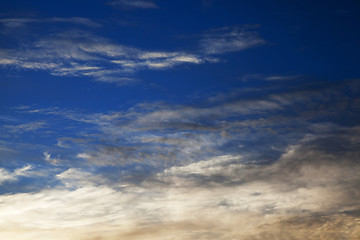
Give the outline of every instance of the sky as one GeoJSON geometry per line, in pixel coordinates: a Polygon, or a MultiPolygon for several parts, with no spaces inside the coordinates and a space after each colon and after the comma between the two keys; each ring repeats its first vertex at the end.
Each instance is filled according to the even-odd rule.
{"type": "Polygon", "coordinates": [[[317,240],[360,239],[360,46],[360,5],[359,1],[259,0],[246,1],[224,0],[103,0],[34,0],[0,0],[0,238],[18,240],[153,240],[258,240],[262,239],[317,240]]]}

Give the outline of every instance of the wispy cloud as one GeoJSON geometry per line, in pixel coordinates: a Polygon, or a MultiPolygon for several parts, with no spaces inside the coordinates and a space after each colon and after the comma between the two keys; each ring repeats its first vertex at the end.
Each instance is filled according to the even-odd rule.
{"type": "Polygon", "coordinates": [[[117,0],[109,2],[109,4],[115,7],[119,7],[127,9],[134,9],[138,8],[145,9],[151,9],[158,8],[158,7],[153,1],[147,0],[117,0]]]}
{"type": "Polygon", "coordinates": [[[33,167],[30,165],[29,165],[24,166],[24,167],[16,169],[12,172],[10,172],[3,168],[0,168],[0,185],[5,182],[8,182],[17,181],[19,177],[24,176],[29,176],[29,169],[30,171],[33,167]]]}
{"type": "Polygon", "coordinates": [[[257,80],[270,81],[276,82],[277,81],[293,81],[297,80],[306,79],[306,76],[304,75],[273,75],[255,74],[247,74],[242,77],[242,81],[246,82],[249,81],[257,80]]]}
{"type": "MultiPolygon", "coordinates": [[[[360,128],[357,124],[343,124],[336,116],[346,117],[351,116],[358,101],[358,89],[348,87],[355,83],[350,81],[318,87],[309,85],[292,86],[291,91],[269,88],[267,93],[249,97],[239,92],[228,99],[208,102],[203,105],[139,104],[126,111],[102,113],[86,113],[58,108],[36,109],[24,106],[15,109],[24,116],[30,113],[32,119],[46,117],[50,129],[53,122],[66,119],[68,126],[82,126],[69,135],[61,129],[54,135],[66,148],[52,144],[42,146],[45,163],[54,159],[49,153],[58,147],[72,162],[58,161],[49,174],[30,179],[34,182],[40,181],[54,184],[52,188],[44,187],[36,192],[11,193],[0,196],[0,230],[0,237],[26,239],[35,236],[39,239],[49,239],[50,233],[59,232],[58,239],[82,239],[81,233],[92,239],[166,239],[178,232],[179,239],[265,239],[269,237],[273,239],[312,235],[319,239],[352,239],[359,231],[357,220],[360,205],[358,149],[360,128]]],[[[14,170],[2,169],[3,185],[16,182],[22,176],[29,176],[30,169],[21,167],[14,170]]],[[[32,171],[36,171],[40,164],[33,167],[32,171]]]]}
{"type": "Polygon", "coordinates": [[[106,183],[106,179],[104,178],[100,175],[96,175],[92,174],[89,172],[85,172],[80,169],[71,168],[61,173],[56,175],[56,178],[62,182],[67,189],[77,189],[85,187],[91,187],[96,186],[103,185],[106,183]]]}
{"type": "Polygon", "coordinates": [[[5,125],[3,126],[11,132],[16,133],[18,133],[29,132],[38,130],[42,128],[46,125],[46,122],[41,121],[39,122],[33,122],[16,125],[5,125]]]}
{"type": "Polygon", "coordinates": [[[46,152],[43,153],[44,157],[44,160],[54,165],[57,165],[60,160],[58,156],[57,158],[52,158],[50,153],[46,152]]]}
{"type": "Polygon", "coordinates": [[[221,54],[240,51],[250,48],[263,45],[267,42],[255,31],[251,31],[245,27],[233,27],[235,28],[223,27],[225,28],[216,29],[209,33],[204,35],[200,42],[200,46],[203,52],[207,54],[221,54]]]}
{"type": "Polygon", "coordinates": [[[300,75],[288,75],[290,76],[284,75],[277,75],[273,76],[269,76],[265,78],[264,79],[264,80],[271,81],[276,81],[293,80],[298,79],[302,76],[300,75]]]}
{"type": "MultiPolygon", "coordinates": [[[[230,98],[218,97],[210,97],[208,101],[201,105],[196,106],[149,103],[138,104],[126,111],[117,111],[105,113],[84,114],[76,111],[56,108],[33,109],[28,107],[21,112],[51,119],[55,122],[65,118],[74,127],[81,124],[81,130],[76,134],[76,139],[73,132],[68,136],[64,133],[57,133],[57,142],[62,151],[70,152],[74,162],[87,162],[100,166],[127,166],[134,164],[163,168],[218,156],[241,153],[244,162],[256,159],[263,162],[276,160],[289,144],[294,144],[307,133],[314,133],[314,129],[326,131],[337,128],[336,124],[325,128],[328,124],[313,125],[308,121],[321,121],[325,117],[335,117],[327,109],[338,109],[338,114],[344,116],[350,113],[345,111],[343,106],[356,104],[342,97],[339,92],[341,88],[337,85],[332,86],[305,90],[301,86],[297,92],[292,84],[291,92],[278,93],[276,89],[270,88],[268,94],[259,94],[255,97],[256,92],[249,97],[241,91],[224,95],[230,98]],[[337,106],[331,99],[342,99],[337,106]],[[318,105],[322,106],[319,111],[318,105]]],[[[55,152],[51,149],[42,151],[55,152]]]]}
{"type": "Polygon", "coordinates": [[[27,24],[36,23],[66,23],[80,25],[91,27],[99,27],[102,25],[87,18],[78,17],[64,18],[53,17],[55,18],[46,18],[42,19],[32,18],[6,18],[0,19],[0,23],[9,28],[14,28],[23,27],[27,24]]]}
{"type": "Polygon", "coordinates": [[[69,32],[47,36],[26,46],[27,51],[19,51],[14,49],[0,50],[3,54],[0,63],[3,67],[17,67],[21,69],[41,70],[46,71],[53,75],[62,76],[83,76],[92,77],[98,81],[127,83],[134,80],[132,74],[137,71],[144,69],[161,70],[168,69],[183,64],[199,64],[206,61],[200,56],[183,52],[156,52],[146,51],[131,47],[114,43],[107,39],[85,32],[80,32],[69,32]]]}
{"type": "MultiPolygon", "coordinates": [[[[48,18],[44,19],[28,18],[14,18],[0,19],[0,23],[9,28],[21,27],[27,25],[27,29],[31,29],[31,24],[37,24],[41,26],[45,23],[67,23],[71,27],[56,33],[46,30],[42,36],[29,35],[26,39],[22,37],[14,42],[20,45],[16,48],[0,48],[0,67],[21,70],[38,70],[45,71],[52,75],[61,76],[88,77],[98,81],[125,84],[137,81],[135,73],[141,70],[168,70],[180,65],[215,63],[220,60],[211,56],[215,54],[224,54],[239,51],[264,44],[265,42],[256,31],[249,31],[247,27],[227,27],[214,30],[207,34],[203,35],[200,41],[200,48],[192,51],[171,51],[142,49],[118,43],[90,32],[92,29],[80,30],[73,29],[72,25],[95,27],[102,25],[87,18],[75,17],[71,18],[48,18]]],[[[151,2],[139,1],[117,1],[116,4],[124,4],[128,6],[153,6],[151,2]]],[[[8,30],[11,36],[16,36],[17,32],[8,30]]]]}

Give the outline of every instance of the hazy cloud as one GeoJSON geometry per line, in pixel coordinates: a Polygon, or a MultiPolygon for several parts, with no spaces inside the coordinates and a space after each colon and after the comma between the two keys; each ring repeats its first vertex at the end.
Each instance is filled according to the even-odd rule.
{"type": "Polygon", "coordinates": [[[44,160],[54,165],[57,165],[58,164],[60,160],[59,157],[55,158],[52,158],[50,153],[46,152],[43,153],[44,157],[44,160]]]}
{"type": "Polygon", "coordinates": [[[209,33],[204,35],[200,42],[200,46],[203,51],[207,54],[222,54],[230,52],[234,52],[241,51],[253,47],[264,45],[267,42],[262,38],[259,35],[256,31],[250,31],[245,27],[236,27],[232,28],[226,27],[224,28],[216,29],[209,33]]]}
{"type": "Polygon", "coordinates": [[[158,7],[153,1],[147,0],[114,0],[116,1],[112,1],[109,3],[111,6],[124,8],[127,9],[133,9],[137,8],[148,9],[158,8],[158,7]]]}
{"type": "Polygon", "coordinates": [[[23,27],[27,24],[34,23],[65,23],[81,25],[91,27],[98,27],[102,26],[98,23],[93,21],[87,18],[78,17],[64,18],[59,18],[53,17],[55,18],[46,18],[42,19],[30,18],[6,18],[0,19],[0,23],[9,28],[14,28],[23,27]]]}
{"type": "MultiPolygon", "coordinates": [[[[27,228],[28,232],[2,232],[0,236],[29,236],[28,234],[38,234],[40,240],[50,236],[43,229],[52,229],[56,232],[59,227],[67,230],[75,238],[77,229],[88,233],[90,237],[110,240],[119,238],[134,239],[147,239],[151,237],[164,240],[168,234],[183,233],[178,239],[200,237],[207,239],[258,239],[269,237],[275,239],[285,237],[297,239],[308,231],[322,239],[335,239],[339,237],[350,238],[356,236],[359,230],[354,213],[360,209],[359,200],[359,169],[358,158],[359,151],[354,149],[343,156],[340,145],[338,155],[331,155],[318,140],[311,140],[295,146],[289,147],[276,163],[268,165],[259,165],[243,162],[240,156],[223,156],[181,166],[169,168],[136,186],[129,183],[125,184],[119,182],[111,187],[101,180],[101,176],[78,169],[69,169],[55,176],[65,184],[63,188],[44,190],[38,193],[15,194],[1,197],[0,215],[3,220],[0,227],[17,225],[17,229],[27,228]],[[247,230],[238,230],[239,223],[247,230]],[[337,234],[337,230],[344,229],[345,225],[347,230],[337,234]],[[206,181],[200,181],[201,177],[206,177],[206,181]],[[112,234],[105,234],[111,229],[112,234]]],[[[340,136],[352,141],[351,129],[340,136]]]]}
{"type": "MultiPolygon", "coordinates": [[[[24,109],[23,112],[56,120],[67,119],[74,127],[81,124],[81,131],[77,132],[77,138],[71,137],[66,137],[65,133],[58,133],[58,146],[63,151],[71,153],[68,157],[79,163],[89,162],[98,166],[127,166],[135,163],[156,166],[161,169],[223,155],[241,155],[245,162],[257,160],[259,162],[276,161],[289,145],[295,145],[306,139],[315,139],[319,135],[340,129],[340,125],[320,121],[325,117],[333,117],[336,121],[336,115],[326,109],[336,109],[343,116],[351,114],[344,106],[352,107],[353,102],[341,97],[342,87],[335,85],[327,88],[321,88],[321,94],[317,88],[305,90],[300,86],[298,91],[291,89],[292,92],[276,93],[269,92],[268,94],[250,98],[243,96],[242,92],[225,95],[231,99],[220,97],[210,99],[209,104],[195,106],[158,104],[139,104],[125,111],[117,111],[105,113],[84,114],[76,111],[56,108],[40,109],[24,109]],[[340,100],[340,106],[330,101],[335,98],[340,100]]],[[[42,151],[54,152],[52,149],[42,151]]]]}
{"type": "MultiPolygon", "coordinates": [[[[32,193],[12,193],[0,196],[0,229],[9,229],[0,233],[0,237],[28,239],[36,235],[38,239],[49,239],[49,231],[56,232],[60,228],[68,230],[57,235],[69,239],[81,239],[80,233],[86,233],[88,239],[165,239],[176,234],[181,239],[279,239],[283,238],[298,239],[305,236],[307,230],[322,239],[351,238],[359,232],[356,222],[359,210],[360,187],[359,140],[360,127],[356,124],[345,124],[337,119],[352,116],[357,90],[350,82],[304,85],[296,82],[282,92],[272,86],[266,94],[248,96],[242,92],[235,92],[227,97],[212,98],[201,105],[178,105],[151,103],[138,104],[128,110],[103,113],[82,113],[78,111],[55,108],[36,109],[24,106],[15,109],[23,116],[30,113],[32,119],[46,117],[49,129],[57,130],[51,124],[57,121],[68,121],[68,126],[81,126],[81,130],[67,136],[63,128],[54,135],[61,144],[42,147],[45,161],[57,159],[49,155],[57,146],[71,163],[62,160],[52,172],[39,177],[55,185],[51,188],[44,188],[32,193]],[[334,233],[346,226],[347,230],[338,234],[334,233]]],[[[4,168],[1,172],[3,184],[13,183],[21,176],[29,176],[29,169],[8,170],[4,168]]],[[[155,53],[145,57],[162,58],[164,53],[155,53]]]]}
{"type": "Polygon", "coordinates": [[[249,81],[258,80],[273,81],[275,82],[280,81],[299,80],[306,78],[306,76],[304,75],[271,75],[253,74],[247,74],[242,77],[242,81],[246,82],[249,81]]]}
{"type": "Polygon", "coordinates": [[[16,125],[5,125],[3,126],[7,129],[9,129],[9,131],[15,133],[19,133],[35,131],[39,129],[44,128],[44,126],[47,124],[44,122],[29,122],[31,123],[27,123],[16,125]]]}

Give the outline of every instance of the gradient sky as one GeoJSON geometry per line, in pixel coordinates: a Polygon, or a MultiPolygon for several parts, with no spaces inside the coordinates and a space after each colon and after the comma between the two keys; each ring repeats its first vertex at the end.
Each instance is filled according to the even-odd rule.
{"type": "Polygon", "coordinates": [[[360,3],[356,1],[297,1],[165,0],[65,0],[61,1],[49,0],[0,0],[0,239],[25,240],[193,240],[258,240],[262,239],[317,240],[360,239],[360,26],[360,3]]]}

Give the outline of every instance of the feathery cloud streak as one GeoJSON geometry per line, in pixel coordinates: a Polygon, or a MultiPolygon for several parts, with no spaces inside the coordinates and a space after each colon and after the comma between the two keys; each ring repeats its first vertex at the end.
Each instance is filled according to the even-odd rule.
{"type": "Polygon", "coordinates": [[[39,24],[44,23],[63,23],[81,25],[89,27],[99,27],[102,25],[98,23],[91,20],[87,18],[78,17],[64,18],[53,17],[53,18],[38,19],[34,18],[8,18],[0,19],[0,23],[4,25],[7,28],[11,29],[20,27],[24,27],[28,24],[32,24],[37,23],[39,24]]]}
{"type": "Polygon", "coordinates": [[[253,47],[264,45],[266,41],[260,37],[258,33],[254,31],[248,31],[246,27],[236,27],[232,28],[224,27],[226,28],[216,29],[209,33],[204,36],[204,37],[200,42],[200,46],[206,54],[221,54],[240,51],[253,47]]]}
{"type": "MultiPolygon", "coordinates": [[[[167,70],[183,64],[202,64],[212,62],[216,62],[214,58],[207,56],[207,54],[220,53],[224,53],[232,51],[239,51],[256,46],[264,42],[257,34],[237,29],[233,30],[225,29],[233,33],[215,33],[210,36],[206,36],[202,41],[202,47],[213,50],[207,50],[203,53],[198,51],[191,53],[179,51],[150,51],[116,43],[106,38],[98,36],[88,31],[72,30],[54,34],[50,34],[35,38],[31,41],[22,43],[20,49],[8,48],[4,48],[0,49],[0,65],[4,68],[8,68],[28,70],[39,70],[46,71],[52,75],[61,76],[89,77],[99,81],[106,82],[129,83],[135,80],[134,75],[138,70],[167,70]],[[229,40],[221,40],[226,35],[230,35],[229,40]],[[234,45],[241,45],[241,48],[234,45]],[[214,47],[215,43],[219,47],[214,47]]],[[[45,19],[45,22],[57,23],[55,22],[74,23],[90,26],[98,26],[96,23],[84,18],[71,18],[67,19],[59,18],[52,18],[50,19],[45,19]]],[[[38,23],[42,20],[30,19],[2,19],[0,23],[9,28],[13,28],[32,23],[38,23]]]]}

